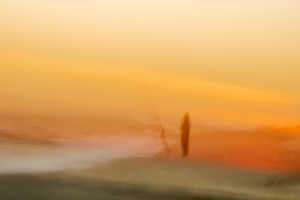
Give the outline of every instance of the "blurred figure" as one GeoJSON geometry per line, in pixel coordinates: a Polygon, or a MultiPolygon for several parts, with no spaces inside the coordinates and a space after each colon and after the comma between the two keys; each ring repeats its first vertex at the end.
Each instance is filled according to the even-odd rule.
{"type": "Polygon", "coordinates": [[[181,127],[180,126],[181,132],[181,142],[182,150],[183,154],[182,155],[183,157],[187,157],[189,152],[189,143],[190,127],[190,117],[188,112],[186,112],[182,120],[181,127]]]}

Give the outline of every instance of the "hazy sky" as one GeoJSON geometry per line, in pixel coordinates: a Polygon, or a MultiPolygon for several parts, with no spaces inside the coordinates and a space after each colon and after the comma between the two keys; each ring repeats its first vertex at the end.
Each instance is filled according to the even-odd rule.
{"type": "Polygon", "coordinates": [[[105,1],[87,0],[2,0],[0,4],[0,111],[5,114],[74,115],[84,116],[88,115],[105,116],[109,113],[114,116],[130,117],[135,118],[151,116],[153,111],[152,98],[160,115],[167,122],[178,121],[185,111],[189,111],[195,124],[202,121],[221,122],[283,124],[300,122],[300,11],[300,1],[292,0],[155,0],[109,0],[105,1]]]}

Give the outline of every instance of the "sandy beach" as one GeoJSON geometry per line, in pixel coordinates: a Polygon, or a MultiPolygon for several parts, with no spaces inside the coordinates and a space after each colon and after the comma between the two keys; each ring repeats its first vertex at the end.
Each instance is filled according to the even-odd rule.
{"type": "MultiPolygon", "coordinates": [[[[53,152],[50,145],[37,145],[27,144],[22,147],[11,142],[10,148],[16,147],[25,149],[30,146],[30,149],[44,149],[31,154],[27,152],[25,157],[20,152],[14,161],[11,153],[11,159],[1,159],[0,173],[0,193],[1,197],[8,200],[27,199],[148,199],[197,199],[240,200],[244,199],[249,200],[255,199],[272,200],[296,200],[300,198],[300,174],[289,172],[263,172],[213,164],[197,161],[192,158],[184,159],[174,155],[168,158],[162,154],[149,156],[149,152],[132,152],[127,149],[125,154],[111,146],[111,149],[91,149],[83,151],[79,148],[75,151],[64,147],[62,152],[58,146],[53,152]]],[[[133,144],[131,149],[138,149],[133,144]]]]}
{"type": "Polygon", "coordinates": [[[0,192],[2,197],[6,199],[37,199],[206,199],[218,199],[222,200],[239,199],[291,200],[295,200],[300,198],[300,180],[296,175],[288,174],[268,174],[243,171],[232,168],[225,168],[197,163],[188,160],[176,159],[168,160],[160,158],[135,158],[133,159],[120,159],[109,163],[96,165],[88,169],[80,170],[68,170],[56,172],[32,174],[4,175],[0,176],[0,192]]]}

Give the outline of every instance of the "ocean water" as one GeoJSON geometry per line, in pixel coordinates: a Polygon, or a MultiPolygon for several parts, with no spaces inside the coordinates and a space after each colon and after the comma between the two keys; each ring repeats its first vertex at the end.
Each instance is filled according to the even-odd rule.
{"type": "Polygon", "coordinates": [[[60,141],[60,145],[38,144],[27,144],[25,145],[19,142],[7,142],[9,143],[2,142],[1,145],[6,147],[7,151],[2,147],[2,155],[0,157],[0,174],[27,173],[57,171],[66,169],[83,168],[89,167],[96,163],[107,162],[117,159],[136,157],[145,157],[152,156],[156,153],[161,150],[161,146],[157,145],[157,141],[151,138],[140,137],[138,138],[114,138],[110,139],[108,138],[89,140],[85,140],[73,142],[60,141]],[[31,149],[29,153],[27,148],[31,149]]]}

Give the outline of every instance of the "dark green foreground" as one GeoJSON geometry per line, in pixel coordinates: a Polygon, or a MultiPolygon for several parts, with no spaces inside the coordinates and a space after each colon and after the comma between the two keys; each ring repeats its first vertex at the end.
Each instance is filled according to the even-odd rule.
{"type": "Polygon", "coordinates": [[[157,200],[161,199],[163,200],[168,199],[177,200],[181,199],[190,200],[194,199],[209,200],[217,200],[245,199],[249,199],[245,197],[233,198],[230,193],[221,197],[205,196],[193,195],[186,192],[173,190],[161,191],[163,190],[150,190],[145,187],[112,183],[103,181],[87,182],[77,179],[69,179],[67,180],[56,177],[48,177],[29,175],[22,175],[20,176],[4,176],[0,177],[0,194],[1,200],[68,200],[96,200],[101,199],[105,200],[124,199],[132,200],[139,199],[150,199],[157,200]]]}
{"type": "Polygon", "coordinates": [[[116,199],[121,200],[164,200],[168,199],[173,200],[191,200],[193,199],[206,200],[295,200],[300,199],[300,179],[294,176],[273,176],[227,169],[220,169],[196,165],[187,162],[177,161],[166,161],[154,159],[129,159],[118,161],[103,165],[96,166],[87,170],[72,170],[52,173],[34,174],[0,175],[0,200],[99,200],[112,200],[116,199]]]}

